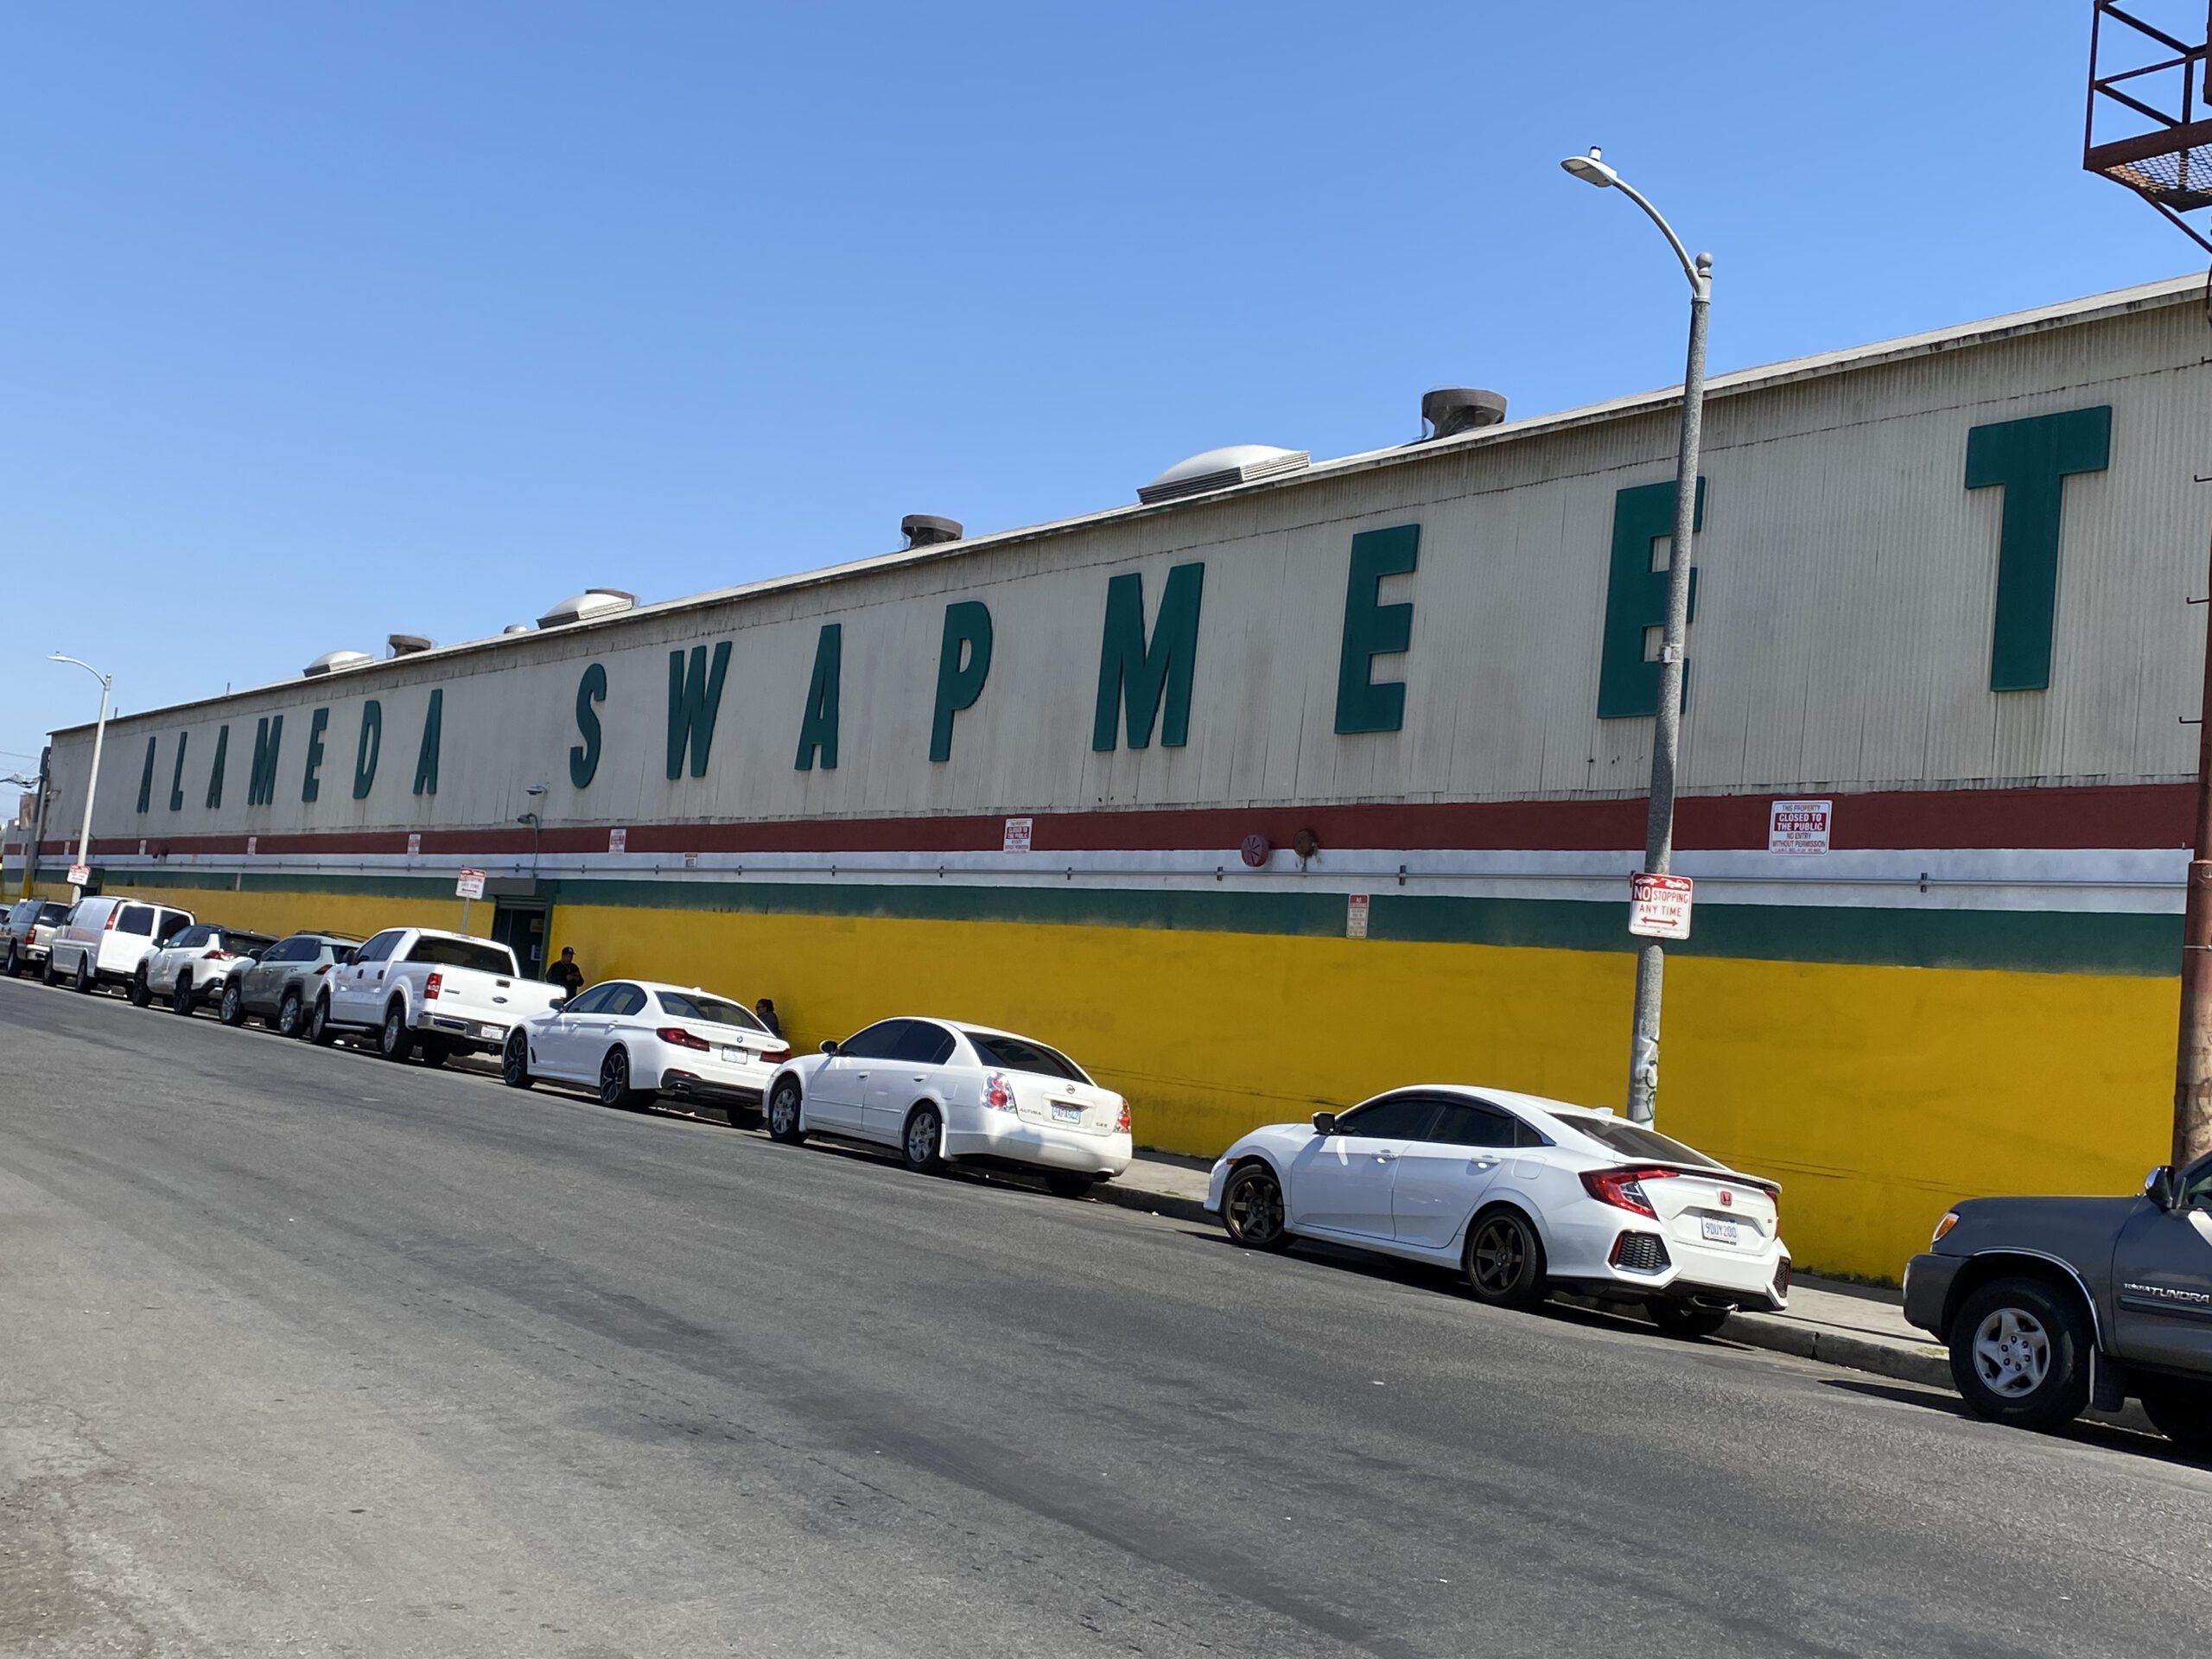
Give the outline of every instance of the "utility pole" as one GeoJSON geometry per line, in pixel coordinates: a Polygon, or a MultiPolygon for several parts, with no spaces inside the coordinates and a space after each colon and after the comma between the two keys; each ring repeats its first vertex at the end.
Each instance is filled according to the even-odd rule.
{"type": "MultiPolygon", "coordinates": [[[[1692,257],[1663,216],[1592,149],[1587,156],[1570,157],[1561,162],[1564,170],[1593,186],[1618,189],[1638,207],[1662,232],[1681,266],[1691,291],[1689,332],[1678,443],[1676,486],[1656,714],[1643,872],[1662,877],[1671,872],[1678,752],[1686,664],[1686,646],[1713,260],[1709,252],[1692,257]]],[[[1627,1110],[1630,1121],[1648,1124],[1655,1117],[1664,966],[1664,947],[1656,938],[1646,938],[1638,953],[1627,1110]]]]}
{"type": "MultiPolygon", "coordinates": [[[[2089,72],[2083,143],[2083,168],[2119,183],[2144,199],[2212,257],[2212,238],[2187,216],[2212,207],[2201,158],[2212,143],[2212,54],[2203,32],[2187,41],[2144,22],[2113,0],[2093,0],[2089,72]],[[2120,129],[2100,141],[2100,117],[2120,129]]],[[[2212,604],[2209,602],[2198,729],[2197,776],[2191,855],[2186,881],[2171,1159],[2177,1169],[2212,1152],[2212,604]]]]}
{"type": "MultiPolygon", "coordinates": [[[[101,695],[79,841],[74,855],[76,864],[89,869],[90,832],[113,677],[102,674],[86,662],[57,652],[50,654],[50,659],[81,667],[101,683],[101,695]]],[[[72,881],[72,901],[83,898],[83,885],[72,881]]]]}

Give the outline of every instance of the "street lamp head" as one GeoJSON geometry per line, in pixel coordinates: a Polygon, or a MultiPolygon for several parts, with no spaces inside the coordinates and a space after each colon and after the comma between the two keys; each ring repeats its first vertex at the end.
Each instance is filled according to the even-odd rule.
{"type": "Polygon", "coordinates": [[[1609,188],[1618,183],[1619,175],[1615,168],[1601,161],[1601,149],[1594,145],[1586,156],[1568,157],[1560,162],[1562,168],[1572,175],[1597,188],[1609,188]]]}

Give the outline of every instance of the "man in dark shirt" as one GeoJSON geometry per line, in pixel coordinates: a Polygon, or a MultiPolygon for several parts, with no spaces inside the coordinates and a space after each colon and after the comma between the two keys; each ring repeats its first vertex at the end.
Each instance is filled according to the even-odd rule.
{"type": "Polygon", "coordinates": [[[574,946],[563,948],[559,960],[547,971],[546,981],[560,987],[564,997],[574,997],[584,986],[584,976],[575,963],[574,946]]]}
{"type": "Polygon", "coordinates": [[[769,1033],[779,1039],[785,1034],[772,1000],[762,997],[757,1001],[754,1011],[756,1015],[769,1033]]]}

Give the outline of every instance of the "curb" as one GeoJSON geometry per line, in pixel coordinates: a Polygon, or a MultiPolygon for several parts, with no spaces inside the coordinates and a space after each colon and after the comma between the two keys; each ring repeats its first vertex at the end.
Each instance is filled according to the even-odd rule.
{"type": "Polygon", "coordinates": [[[1090,1196],[1098,1201],[1116,1207],[1150,1213],[1164,1217],[1206,1225],[1217,1225],[1217,1218],[1198,1200],[1105,1180],[1093,1186],[1090,1196]]]}

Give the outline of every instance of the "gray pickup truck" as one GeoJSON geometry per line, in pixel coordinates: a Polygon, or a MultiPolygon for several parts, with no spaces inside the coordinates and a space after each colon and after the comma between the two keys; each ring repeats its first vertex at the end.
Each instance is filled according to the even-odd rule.
{"type": "Polygon", "coordinates": [[[2133,1396],[2164,1434],[2193,1455],[2212,1454],[2212,1155],[2177,1172],[2165,1165],[2152,1172],[2139,1197],[1998,1198],[1963,1201],[1941,1219],[1928,1252],[1911,1258],[1905,1274],[1905,1316],[1948,1346],[1953,1379],[1968,1408],[1981,1417],[2029,1428],[2050,1428],[2070,1421],[2090,1403],[2113,1410],[2133,1396]]]}

